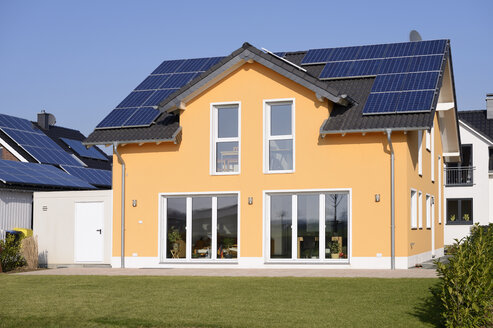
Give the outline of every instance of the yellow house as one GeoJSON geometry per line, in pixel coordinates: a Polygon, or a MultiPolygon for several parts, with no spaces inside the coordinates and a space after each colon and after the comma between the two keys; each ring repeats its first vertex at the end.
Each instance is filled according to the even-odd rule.
{"type": "Polygon", "coordinates": [[[444,221],[443,164],[461,158],[449,40],[425,41],[277,53],[258,49],[247,43],[226,57],[165,61],[107,116],[85,141],[85,145],[110,144],[114,146],[113,190],[114,205],[112,263],[114,267],[171,267],[368,268],[408,268],[443,253],[444,221]]]}

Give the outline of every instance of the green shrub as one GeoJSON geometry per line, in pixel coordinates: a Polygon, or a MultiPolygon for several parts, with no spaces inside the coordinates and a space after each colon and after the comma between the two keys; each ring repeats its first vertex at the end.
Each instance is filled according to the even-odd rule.
{"type": "Polygon", "coordinates": [[[20,241],[16,240],[14,235],[8,235],[5,240],[0,240],[0,249],[2,250],[0,254],[0,262],[2,266],[3,271],[7,272],[12,270],[18,267],[23,267],[26,263],[21,253],[21,245],[20,241]]]}
{"type": "Polygon", "coordinates": [[[437,269],[440,279],[439,295],[443,308],[442,314],[446,327],[492,327],[493,322],[493,225],[486,227],[473,226],[471,235],[455,243],[453,256],[449,258],[449,264],[437,262],[437,269]]]}

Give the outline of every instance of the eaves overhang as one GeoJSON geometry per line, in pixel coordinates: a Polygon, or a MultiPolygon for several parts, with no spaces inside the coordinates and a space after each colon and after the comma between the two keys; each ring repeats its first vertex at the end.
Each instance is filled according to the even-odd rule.
{"type": "Polygon", "coordinates": [[[156,143],[156,144],[172,142],[175,144],[181,143],[182,133],[182,128],[178,127],[174,134],[169,138],[144,139],[139,139],[119,140],[98,140],[93,142],[89,142],[83,141],[83,145],[87,146],[104,145],[111,145],[115,143],[120,145],[133,144],[156,143]]]}

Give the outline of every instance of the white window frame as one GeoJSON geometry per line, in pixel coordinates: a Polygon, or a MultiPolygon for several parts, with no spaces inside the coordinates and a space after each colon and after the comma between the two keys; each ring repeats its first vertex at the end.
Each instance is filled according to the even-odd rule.
{"type": "Polygon", "coordinates": [[[442,222],[442,169],[442,161],[441,156],[438,156],[438,203],[438,224],[441,224],[442,222]]]}
{"type": "Polygon", "coordinates": [[[418,173],[421,177],[422,175],[422,167],[423,149],[423,144],[422,140],[423,138],[423,134],[422,130],[419,130],[418,133],[418,173]]]}
{"type": "Polygon", "coordinates": [[[430,136],[431,136],[430,141],[431,145],[430,146],[431,158],[430,163],[431,161],[431,181],[434,182],[435,182],[435,160],[434,155],[435,157],[434,144],[434,126],[432,126],[430,136]]]}
{"type": "Polygon", "coordinates": [[[410,211],[411,217],[411,229],[417,229],[418,227],[417,216],[418,208],[417,198],[418,198],[416,189],[411,188],[410,197],[410,205],[411,213],[410,211]]]}
{"type": "Polygon", "coordinates": [[[267,263],[321,263],[340,263],[349,264],[352,257],[352,188],[342,189],[311,189],[289,190],[263,190],[264,205],[263,210],[264,231],[263,246],[264,262],[267,263]],[[348,194],[348,232],[347,259],[339,259],[325,258],[325,194],[329,193],[348,194]],[[320,236],[319,243],[319,259],[297,259],[297,196],[301,194],[319,194],[319,232],[320,236]],[[270,259],[270,195],[280,195],[287,194],[292,196],[292,233],[291,240],[292,244],[291,259],[270,259]]]}
{"type": "Polygon", "coordinates": [[[431,229],[431,196],[430,194],[426,194],[426,200],[425,204],[426,208],[426,229],[431,229]]]}
{"type": "Polygon", "coordinates": [[[426,150],[430,151],[431,149],[431,132],[430,130],[426,130],[426,134],[425,132],[426,137],[425,140],[426,138],[425,144],[426,142],[426,150]]]}
{"type": "Polygon", "coordinates": [[[418,229],[422,229],[423,227],[423,206],[422,192],[420,191],[418,191],[418,229]]]}
{"type": "Polygon", "coordinates": [[[210,104],[210,134],[211,138],[210,145],[210,175],[239,175],[241,172],[241,101],[232,101],[230,102],[218,102],[210,104]],[[238,170],[234,172],[217,172],[216,162],[217,148],[217,142],[238,142],[238,170]],[[217,137],[218,128],[218,108],[225,107],[229,107],[232,106],[238,106],[238,137],[222,138],[217,137]]]}
{"type": "Polygon", "coordinates": [[[266,174],[291,173],[295,173],[295,162],[296,164],[295,147],[295,98],[287,98],[283,99],[264,99],[263,102],[263,132],[264,138],[263,147],[263,172],[266,174]],[[269,145],[269,141],[274,140],[288,140],[290,139],[292,140],[293,154],[293,161],[291,170],[270,170],[269,167],[270,158],[269,145]],[[270,105],[273,104],[281,104],[284,103],[291,103],[291,135],[273,136],[270,135],[270,130],[271,124],[270,105]]]}
{"type": "Polygon", "coordinates": [[[241,202],[240,191],[210,192],[174,193],[159,193],[159,209],[160,217],[158,231],[158,251],[160,263],[237,263],[240,256],[241,249],[240,242],[240,228],[241,202]],[[237,196],[237,240],[238,250],[236,259],[217,259],[217,227],[217,197],[222,197],[225,196],[237,196]],[[212,229],[211,248],[212,250],[210,259],[192,259],[191,255],[192,247],[191,241],[192,237],[192,197],[212,197],[212,225],[215,229],[212,229]],[[178,197],[186,198],[186,257],[182,259],[172,259],[166,258],[167,250],[167,198],[178,197]]]}

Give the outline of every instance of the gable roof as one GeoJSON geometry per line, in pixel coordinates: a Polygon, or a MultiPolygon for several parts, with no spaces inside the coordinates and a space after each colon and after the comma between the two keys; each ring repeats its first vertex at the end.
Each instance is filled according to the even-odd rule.
{"type": "MultiPolygon", "coordinates": [[[[433,123],[433,119],[446,63],[450,62],[449,40],[428,41],[340,48],[316,49],[308,51],[285,52],[273,54],[262,51],[247,43],[229,55],[219,60],[207,70],[181,86],[181,88],[165,95],[155,108],[163,113],[185,108],[186,102],[204,90],[211,84],[220,79],[233,69],[246,62],[255,61],[285,76],[315,92],[318,98],[326,98],[335,103],[333,111],[320,128],[320,134],[378,131],[390,128],[396,130],[429,129],[433,123]],[[363,62],[379,61],[387,63],[385,74],[395,74],[399,69],[395,65],[416,65],[415,69],[406,70],[402,72],[420,72],[429,59],[436,59],[432,78],[438,80],[430,80],[430,76],[420,76],[420,80],[415,78],[414,84],[421,85],[424,79],[428,77],[428,83],[435,89],[426,91],[427,95],[433,95],[419,112],[396,112],[385,115],[365,115],[364,111],[369,98],[378,96],[373,95],[375,80],[381,87],[383,78],[379,78],[377,70],[366,76],[362,73],[356,77],[350,75],[350,68],[359,56],[363,62]],[[337,72],[340,76],[333,78],[326,72],[329,65],[337,65],[341,62],[346,64],[346,73],[337,72]],[[307,61],[305,60],[320,51],[326,57],[319,62],[307,61]],[[374,53],[367,55],[373,48],[386,49],[379,55],[374,53]],[[365,52],[364,56],[354,55],[365,52]],[[327,56],[328,53],[339,54],[327,56]],[[393,59],[386,62],[387,57],[393,59]],[[348,55],[352,49],[353,55],[348,55]],[[416,53],[416,59],[412,56],[416,53]],[[437,72],[437,64],[440,72],[437,72]],[[400,61],[395,59],[405,59],[400,61]]],[[[174,137],[180,135],[179,125],[174,122],[170,123],[168,114],[162,114],[149,126],[112,128],[103,130],[100,125],[83,143],[90,145],[118,142],[131,143],[177,141],[174,137]]],[[[162,67],[168,67],[178,61],[165,61],[145,80],[139,86],[143,85],[155,74],[162,73],[162,67]]],[[[404,99],[413,93],[393,88],[392,92],[406,93],[404,99]]],[[[412,98],[408,102],[413,105],[412,98]]],[[[137,116],[137,110],[132,114],[137,116]]]]}
{"type": "Polygon", "coordinates": [[[487,119],[487,110],[470,110],[466,111],[458,111],[459,120],[462,121],[474,129],[480,134],[491,142],[493,143],[493,119],[487,119]]]}

